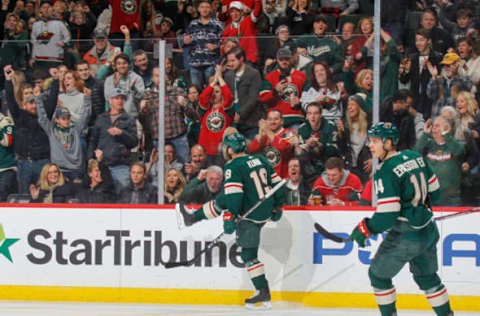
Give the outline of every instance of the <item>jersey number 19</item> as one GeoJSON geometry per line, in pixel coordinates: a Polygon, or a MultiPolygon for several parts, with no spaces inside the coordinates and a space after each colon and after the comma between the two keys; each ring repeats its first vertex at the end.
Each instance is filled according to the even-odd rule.
{"type": "Polygon", "coordinates": [[[249,175],[253,182],[254,182],[255,188],[257,192],[258,197],[260,200],[264,199],[266,194],[270,191],[271,188],[268,184],[268,177],[267,170],[264,168],[260,168],[260,169],[252,171],[249,175]]]}

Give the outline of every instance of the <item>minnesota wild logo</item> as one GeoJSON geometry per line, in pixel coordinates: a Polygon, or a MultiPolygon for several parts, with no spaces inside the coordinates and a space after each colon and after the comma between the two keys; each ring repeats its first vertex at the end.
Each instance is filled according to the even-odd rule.
{"type": "Polygon", "coordinates": [[[281,155],[278,149],[277,149],[273,147],[269,146],[264,149],[264,155],[273,167],[275,167],[279,165],[281,159],[281,155]]]}
{"type": "Polygon", "coordinates": [[[137,8],[137,4],[136,4],[135,0],[122,0],[121,5],[121,9],[127,14],[131,14],[136,12],[137,8]]]}
{"type": "Polygon", "coordinates": [[[224,128],[225,124],[225,118],[223,114],[219,112],[213,112],[208,115],[206,122],[207,128],[213,132],[218,132],[222,130],[224,128]]]}
{"type": "Polygon", "coordinates": [[[4,256],[6,258],[11,262],[13,262],[10,252],[9,248],[20,239],[16,238],[5,238],[4,230],[2,224],[0,224],[0,244],[1,242],[0,249],[0,254],[4,256]]]}
{"type": "Polygon", "coordinates": [[[299,92],[295,84],[289,82],[287,85],[280,94],[281,99],[286,102],[288,103],[292,100],[290,98],[294,96],[299,96],[299,92]]]}

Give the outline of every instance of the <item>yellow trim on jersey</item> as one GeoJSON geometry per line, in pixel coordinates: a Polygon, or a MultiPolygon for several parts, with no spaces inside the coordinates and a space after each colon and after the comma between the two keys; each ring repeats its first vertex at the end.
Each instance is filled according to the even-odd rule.
{"type": "MultiPolygon", "coordinates": [[[[50,301],[106,302],[131,303],[189,304],[244,305],[244,298],[250,297],[253,291],[222,290],[162,289],[140,288],[78,287],[46,286],[5,286],[0,286],[0,299],[5,300],[50,301]]],[[[284,292],[272,291],[272,301],[285,301],[299,303],[306,307],[331,308],[337,307],[352,308],[378,308],[373,293],[341,293],[319,292],[284,292]]],[[[423,294],[397,294],[397,308],[403,309],[432,310],[423,294]]],[[[454,311],[480,311],[480,296],[449,296],[454,311]]]]}

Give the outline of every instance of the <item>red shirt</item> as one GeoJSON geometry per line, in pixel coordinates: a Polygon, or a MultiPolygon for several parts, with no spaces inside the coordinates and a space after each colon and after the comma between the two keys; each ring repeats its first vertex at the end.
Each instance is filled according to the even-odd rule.
{"type": "Polygon", "coordinates": [[[291,130],[286,128],[282,129],[277,133],[272,141],[266,136],[262,137],[261,142],[258,141],[257,136],[253,139],[248,148],[251,153],[257,153],[263,150],[263,154],[268,160],[274,168],[274,169],[281,178],[288,178],[288,161],[292,158],[294,154],[293,147],[290,143],[286,138],[291,130]]]}
{"type": "Polygon", "coordinates": [[[344,175],[339,185],[334,187],[328,180],[325,172],[316,180],[313,186],[313,190],[317,190],[322,197],[322,201],[326,204],[329,198],[335,198],[340,200],[344,202],[346,206],[350,206],[358,204],[358,199],[351,201],[351,194],[359,194],[362,190],[362,185],[360,179],[354,174],[347,170],[344,170],[344,175]]]}
{"type": "Polygon", "coordinates": [[[287,124],[291,120],[302,120],[304,116],[300,108],[292,108],[291,104],[288,101],[288,94],[294,94],[300,99],[302,92],[303,86],[307,78],[306,74],[293,68],[290,74],[286,79],[288,81],[288,85],[284,90],[282,95],[278,94],[275,88],[280,81],[281,72],[278,69],[271,72],[265,76],[265,80],[268,81],[269,85],[263,84],[259,95],[259,101],[266,104],[272,108],[268,110],[278,109],[281,112],[287,124]]]}
{"type": "Polygon", "coordinates": [[[199,97],[200,110],[206,111],[202,118],[201,127],[198,143],[204,147],[207,155],[216,155],[218,151],[218,146],[222,139],[224,130],[232,124],[232,117],[225,112],[233,106],[233,96],[227,84],[221,86],[221,91],[223,98],[223,104],[219,108],[213,109],[210,101],[213,91],[212,86],[208,85],[202,92],[199,97]]]}
{"type": "Polygon", "coordinates": [[[120,28],[121,25],[126,25],[129,30],[135,29],[140,30],[139,4],[139,0],[109,0],[109,3],[112,7],[112,17],[111,22],[110,33],[121,33],[120,28]]]}
{"type": "Polygon", "coordinates": [[[255,0],[255,5],[254,9],[249,16],[243,18],[239,23],[238,28],[235,28],[233,22],[226,27],[223,32],[222,37],[222,55],[223,53],[224,40],[229,37],[235,37],[239,39],[239,45],[245,52],[246,59],[255,64],[258,60],[258,53],[257,38],[258,30],[256,24],[258,18],[262,12],[262,0],[255,0]]]}

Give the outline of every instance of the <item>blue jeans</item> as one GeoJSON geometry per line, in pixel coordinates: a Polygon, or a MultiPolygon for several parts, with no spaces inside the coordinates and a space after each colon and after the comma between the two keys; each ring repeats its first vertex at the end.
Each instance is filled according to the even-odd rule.
{"type": "Polygon", "coordinates": [[[36,184],[40,176],[41,171],[44,165],[50,161],[48,159],[32,160],[17,159],[17,166],[18,170],[17,175],[18,186],[18,190],[20,194],[29,194],[29,188],[30,184],[36,184]]]}
{"type": "Polygon", "coordinates": [[[213,64],[210,66],[190,67],[190,75],[192,84],[194,84],[198,86],[202,89],[207,83],[208,85],[208,79],[212,76],[213,76],[215,72],[215,68],[213,64]]]}
{"type": "Polygon", "coordinates": [[[7,171],[0,172],[0,202],[6,202],[8,195],[12,193],[16,193],[17,191],[17,182],[16,175],[17,177],[16,171],[12,170],[5,170],[7,171]]]}
{"type": "Polygon", "coordinates": [[[125,165],[118,165],[116,166],[111,166],[109,167],[112,177],[115,189],[116,194],[118,195],[123,188],[128,186],[130,179],[130,170],[129,166],[125,165]]]}
{"type": "Polygon", "coordinates": [[[176,153],[176,157],[178,157],[181,162],[189,162],[190,150],[186,133],[184,135],[174,138],[167,140],[174,144],[176,153]]]}

